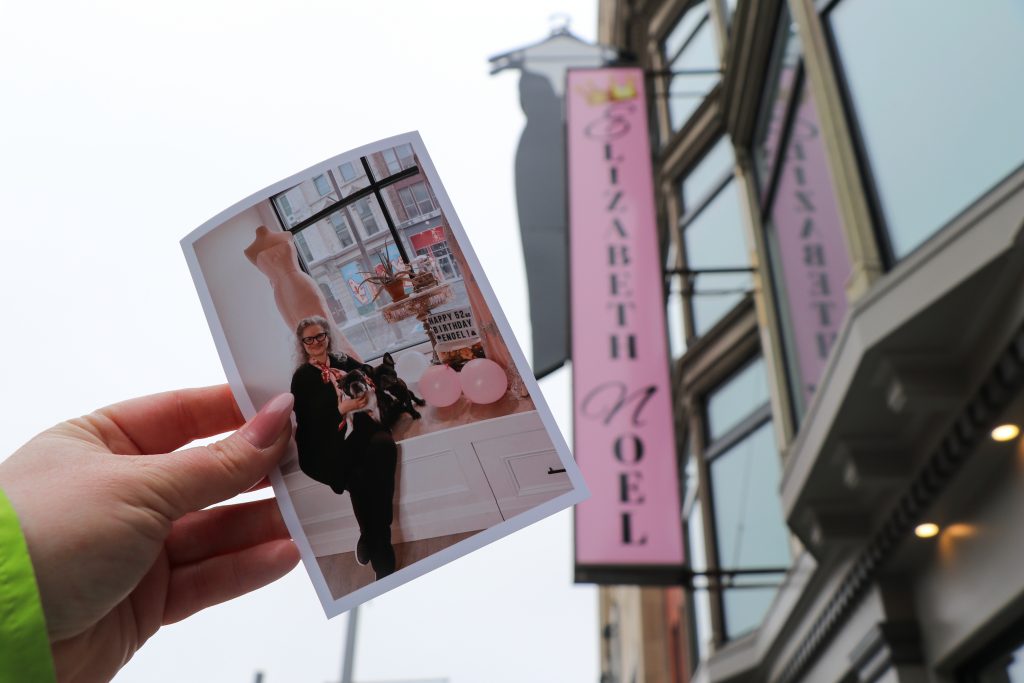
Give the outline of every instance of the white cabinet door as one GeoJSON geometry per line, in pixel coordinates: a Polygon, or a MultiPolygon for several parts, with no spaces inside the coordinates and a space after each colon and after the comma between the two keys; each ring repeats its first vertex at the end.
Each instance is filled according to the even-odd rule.
{"type": "MultiPolygon", "coordinates": [[[[531,411],[483,421],[401,441],[397,476],[396,515],[393,531],[393,542],[403,542],[482,530],[569,490],[571,484],[564,473],[548,474],[549,469],[560,469],[561,465],[537,412],[531,411]]],[[[358,538],[358,529],[347,495],[336,495],[326,486],[310,479],[295,467],[286,467],[285,481],[316,557],[352,551],[358,538]]]]}
{"type": "Polygon", "coordinates": [[[516,432],[505,435],[496,435],[474,441],[473,446],[496,500],[503,518],[508,519],[568,491],[571,487],[571,483],[536,412],[527,414],[535,419],[522,419],[516,432]]]}

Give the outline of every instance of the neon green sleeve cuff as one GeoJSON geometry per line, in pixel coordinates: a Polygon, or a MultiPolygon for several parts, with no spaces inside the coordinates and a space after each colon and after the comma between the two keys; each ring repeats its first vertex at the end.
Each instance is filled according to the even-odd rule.
{"type": "Polygon", "coordinates": [[[0,680],[44,682],[56,680],[46,626],[32,565],[16,514],[5,494],[0,490],[0,680]]]}

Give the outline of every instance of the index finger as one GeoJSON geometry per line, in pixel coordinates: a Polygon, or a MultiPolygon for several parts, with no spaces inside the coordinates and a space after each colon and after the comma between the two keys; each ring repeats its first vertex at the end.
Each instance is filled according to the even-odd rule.
{"type": "Polygon", "coordinates": [[[126,439],[138,454],[167,453],[198,439],[212,436],[236,429],[245,422],[228,385],[215,386],[176,390],[127,400],[98,410],[95,414],[109,421],[121,434],[103,434],[105,442],[112,445],[115,438],[126,439]]]}

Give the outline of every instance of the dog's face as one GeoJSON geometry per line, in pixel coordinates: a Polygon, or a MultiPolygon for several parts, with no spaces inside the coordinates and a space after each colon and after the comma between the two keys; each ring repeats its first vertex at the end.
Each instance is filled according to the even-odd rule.
{"type": "Polygon", "coordinates": [[[348,372],[341,381],[341,387],[343,392],[352,398],[359,398],[368,392],[370,388],[369,382],[365,373],[361,370],[356,369],[348,372]]]}

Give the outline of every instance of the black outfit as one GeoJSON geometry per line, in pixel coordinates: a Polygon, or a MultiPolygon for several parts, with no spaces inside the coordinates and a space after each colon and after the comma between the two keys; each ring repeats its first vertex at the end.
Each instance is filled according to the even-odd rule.
{"type": "MultiPolygon", "coordinates": [[[[313,479],[330,486],[335,493],[349,491],[353,508],[360,531],[362,544],[368,552],[371,564],[378,578],[394,572],[395,558],[391,540],[391,530],[397,459],[397,447],[390,431],[365,413],[353,414],[354,429],[347,439],[338,406],[338,397],[333,382],[324,382],[322,371],[309,363],[305,363],[294,372],[290,391],[294,395],[297,426],[295,436],[301,470],[313,479]]],[[[341,359],[331,355],[330,366],[347,372],[363,367],[360,363],[350,358],[341,359]]]]}

